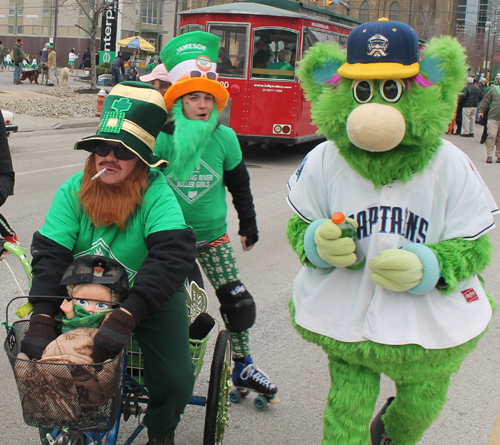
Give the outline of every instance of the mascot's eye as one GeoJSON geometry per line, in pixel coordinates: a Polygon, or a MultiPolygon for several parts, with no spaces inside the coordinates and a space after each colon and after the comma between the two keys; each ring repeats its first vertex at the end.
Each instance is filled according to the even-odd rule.
{"type": "Polygon", "coordinates": [[[392,103],[396,102],[401,98],[404,87],[404,82],[400,79],[389,79],[381,82],[380,87],[380,92],[384,100],[388,102],[392,102],[392,103]]]}
{"type": "Polygon", "coordinates": [[[355,80],[352,85],[353,95],[355,99],[358,103],[366,103],[370,101],[373,96],[373,82],[369,80],[355,80]]]}
{"type": "Polygon", "coordinates": [[[78,299],[77,298],[76,303],[79,305],[83,307],[85,307],[89,305],[88,301],[84,299],[78,299]]]}

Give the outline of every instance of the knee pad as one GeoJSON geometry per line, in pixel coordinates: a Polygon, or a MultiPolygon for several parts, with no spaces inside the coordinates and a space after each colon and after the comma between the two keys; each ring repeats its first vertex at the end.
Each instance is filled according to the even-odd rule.
{"type": "Polygon", "coordinates": [[[232,332],[239,332],[247,330],[254,324],[256,316],[256,308],[255,303],[251,295],[240,281],[235,281],[222,286],[215,292],[221,304],[220,311],[228,330],[232,332]]]}

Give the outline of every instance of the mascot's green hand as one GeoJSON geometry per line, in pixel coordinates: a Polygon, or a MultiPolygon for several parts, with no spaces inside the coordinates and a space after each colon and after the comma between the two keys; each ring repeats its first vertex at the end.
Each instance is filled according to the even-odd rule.
{"type": "MultiPolygon", "coordinates": [[[[347,267],[353,265],[356,261],[357,257],[355,253],[356,247],[355,241],[350,238],[342,238],[342,232],[341,228],[330,220],[325,220],[316,230],[314,240],[317,246],[318,255],[325,261],[335,267],[347,267]]],[[[357,222],[347,217],[346,221],[348,221],[357,228],[357,222]]]]}
{"type": "Polygon", "coordinates": [[[392,291],[401,292],[406,291],[415,287],[419,284],[423,277],[423,264],[418,255],[412,252],[400,249],[391,249],[382,252],[379,256],[370,260],[368,266],[372,271],[371,278],[374,283],[392,291]]]}

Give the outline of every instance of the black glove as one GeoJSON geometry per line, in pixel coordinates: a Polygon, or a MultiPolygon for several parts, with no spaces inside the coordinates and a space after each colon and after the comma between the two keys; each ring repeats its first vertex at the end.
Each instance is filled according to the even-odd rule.
{"type": "Polygon", "coordinates": [[[108,359],[114,358],[119,354],[122,349],[128,342],[136,325],[134,317],[128,313],[121,309],[115,309],[110,315],[108,319],[104,321],[94,339],[93,357],[94,363],[101,363],[108,359]]]}
{"type": "Polygon", "coordinates": [[[29,327],[21,343],[21,352],[25,353],[30,359],[41,359],[43,352],[49,343],[56,339],[57,335],[55,331],[55,321],[52,317],[45,315],[38,314],[32,316],[30,320],[29,327]]]}

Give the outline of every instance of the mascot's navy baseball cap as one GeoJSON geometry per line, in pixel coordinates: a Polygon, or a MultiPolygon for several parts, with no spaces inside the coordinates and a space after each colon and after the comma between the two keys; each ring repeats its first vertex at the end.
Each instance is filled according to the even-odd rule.
{"type": "Polygon", "coordinates": [[[384,17],[375,22],[369,22],[358,26],[350,33],[347,43],[347,61],[338,70],[338,74],[344,78],[357,79],[375,79],[406,78],[414,76],[420,72],[419,59],[419,48],[418,37],[414,29],[407,24],[395,21],[390,21],[384,17]]]}

